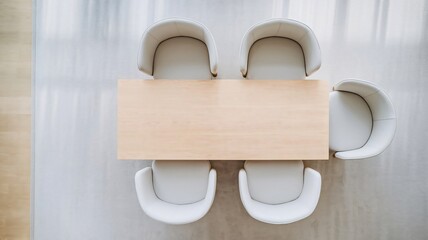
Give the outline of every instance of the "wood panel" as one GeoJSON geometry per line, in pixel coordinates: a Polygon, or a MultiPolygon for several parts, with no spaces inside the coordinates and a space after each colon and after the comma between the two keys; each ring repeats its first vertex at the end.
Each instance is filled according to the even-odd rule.
{"type": "Polygon", "coordinates": [[[118,86],[118,158],[123,159],[196,160],[200,159],[221,160],[315,160],[328,159],[328,81],[312,80],[289,80],[285,81],[269,80],[179,80],[120,80],[118,86]]]}
{"type": "Polygon", "coordinates": [[[30,239],[30,177],[31,165],[30,161],[31,143],[31,53],[32,31],[31,18],[32,0],[18,0],[16,1],[1,1],[0,6],[0,239],[30,239]]]}

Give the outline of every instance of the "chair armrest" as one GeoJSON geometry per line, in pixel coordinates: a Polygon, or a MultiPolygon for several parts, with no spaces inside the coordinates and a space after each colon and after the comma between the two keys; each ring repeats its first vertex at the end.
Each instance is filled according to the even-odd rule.
{"type": "Polygon", "coordinates": [[[304,177],[304,183],[301,195],[299,197],[296,201],[298,201],[299,202],[301,207],[306,209],[304,215],[303,213],[302,219],[307,217],[312,214],[316,207],[318,203],[320,195],[321,189],[321,182],[322,184],[321,176],[318,172],[313,169],[309,168],[305,168],[304,177]]]}
{"type": "Polygon", "coordinates": [[[241,200],[245,208],[250,207],[253,201],[254,201],[251,197],[249,192],[247,176],[245,169],[241,169],[239,172],[239,189],[241,200]]]}
{"type": "Polygon", "coordinates": [[[204,42],[208,50],[209,55],[210,69],[211,73],[213,77],[216,77],[218,72],[218,54],[216,45],[213,36],[209,30],[204,26],[204,42]]]}
{"type": "Polygon", "coordinates": [[[156,202],[158,199],[154,191],[153,186],[152,173],[152,169],[151,167],[147,167],[137,172],[135,176],[135,184],[137,195],[140,205],[141,206],[143,210],[147,207],[156,202]]]}
{"type": "Polygon", "coordinates": [[[215,196],[216,190],[217,174],[215,169],[211,169],[209,173],[209,177],[206,195],[203,201],[208,205],[207,213],[214,200],[215,196]]]}

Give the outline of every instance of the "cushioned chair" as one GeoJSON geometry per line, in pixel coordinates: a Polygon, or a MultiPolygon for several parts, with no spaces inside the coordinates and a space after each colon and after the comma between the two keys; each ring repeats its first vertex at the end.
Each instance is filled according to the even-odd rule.
{"type": "Polygon", "coordinates": [[[389,145],[394,137],[396,126],[396,116],[393,106],[386,93],[370,82],[352,79],[347,79],[336,84],[330,94],[330,149],[336,152],[335,157],[342,159],[361,159],[375,156],[383,152],[389,145]]]}
{"type": "Polygon", "coordinates": [[[318,70],[321,65],[321,54],[318,42],[314,34],[310,28],[304,24],[290,19],[273,19],[253,26],[244,36],[241,44],[240,55],[240,67],[243,77],[250,79],[303,79],[318,70]]]}
{"type": "Polygon", "coordinates": [[[245,161],[244,168],[239,171],[239,187],[241,200],[247,212],[254,218],[262,222],[273,224],[288,224],[305,218],[312,214],[316,207],[319,199],[321,187],[321,175],[316,171],[309,168],[304,168],[303,161],[245,161]]]}
{"type": "MultiPolygon", "coordinates": [[[[252,217],[260,221],[273,224],[285,224],[294,222],[307,217],[313,212],[318,202],[321,186],[321,178],[319,173],[312,169],[304,168],[302,161],[246,161],[244,168],[240,170],[239,179],[240,196],[246,210],[252,217]]],[[[246,33],[242,40],[240,54],[240,65],[242,76],[248,79],[304,79],[321,67],[321,53],[316,37],[310,28],[302,23],[287,19],[273,19],[254,26],[246,33]]]]}
{"type": "Polygon", "coordinates": [[[138,58],[138,67],[141,71],[154,77],[154,79],[210,79],[217,75],[218,59],[216,45],[213,37],[209,30],[203,25],[193,21],[181,19],[168,19],[156,23],[149,27],[142,36],[140,51],[138,58]]]}
{"type": "MultiPolygon", "coordinates": [[[[210,208],[214,200],[216,185],[216,171],[212,169],[209,161],[154,161],[152,168],[146,168],[136,173],[135,180],[138,198],[143,211],[149,216],[160,221],[171,224],[183,224],[196,221],[204,216],[210,208]]],[[[210,79],[217,74],[218,59],[216,46],[213,37],[207,28],[201,24],[189,20],[179,19],[167,19],[154,24],[143,34],[140,51],[138,58],[138,66],[140,70],[150,75],[155,79],[210,79]]]]}
{"type": "Polygon", "coordinates": [[[139,202],[141,207],[146,214],[152,218],[165,223],[172,224],[184,224],[194,222],[203,217],[209,210],[214,200],[216,188],[216,170],[211,168],[210,161],[166,161],[153,161],[152,167],[145,168],[136,173],[135,178],[135,183],[139,202]]]}

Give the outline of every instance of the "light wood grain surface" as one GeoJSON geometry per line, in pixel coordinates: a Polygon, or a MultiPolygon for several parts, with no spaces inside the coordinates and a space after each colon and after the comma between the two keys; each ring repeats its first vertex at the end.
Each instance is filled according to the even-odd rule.
{"type": "Polygon", "coordinates": [[[195,160],[199,159],[220,160],[328,160],[329,125],[328,114],[328,82],[319,80],[290,80],[284,81],[268,80],[125,80],[119,80],[118,87],[118,159],[195,160]]]}
{"type": "Polygon", "coordinates": [[[30,177],[31,121],[31,49],[32,30],[31,17],[32,0],[18,0],[16,1],[1,1],[0,6],[0,239],[30,239],[30,177]]]}

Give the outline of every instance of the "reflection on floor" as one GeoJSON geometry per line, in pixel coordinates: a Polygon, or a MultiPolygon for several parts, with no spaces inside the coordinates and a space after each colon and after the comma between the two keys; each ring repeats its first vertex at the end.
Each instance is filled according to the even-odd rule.
{"type": "Polygon", "coordinates": [[[423,155],[428,137],[428,114],[426,110],[428,82],[425,78],[428,74],[428,1],[417,0],[411,2],[396,0],[374,1],[300,1],[296,0],[267,2],[263,1],[209,1],[92,1],[74,0],[60,1],[36,0],[36,46],[34,86],[35,90],[35,182],[34,237],[41,240],[60,239],[277,239],[421,239],[428,234],[425,224],[428,220],[428,187],[425,180],[428,163],[423,155]],[[219,50],[219,78],[240,78],[238,59],[240,40],[251,25],[272,17],[285,17],[302,21],[313,29],[319,40],[323,56],[322,68],[309,78],[327,79],[333,84],[345,78],[360,78],[374,82],[388,92],[397,111],[398,125],[395,138],[391,146],[380,156],[361,161],[343,161],[332,158],[327,162],[304,162],[320,172],[324,179],[319,205],[312,216],[294,224],[277,226],[260,223],[248,216],[239,199],[237,175],[243,163],[239,161],[212,161],[218,173],[217,195],[211,210],[203,219],[195,223],[182,226],[172,226],[159,223],[146,216],[139,207],[133,183],[134,174],[143,167],[150,165],[150,161],[116,161],[116,79],[121,78],[148,78],[137,70],[136,61],[140,37],[147,26],[155,21],[172,16],[189,18],[202,22],[212,31],[219,50]]]}

